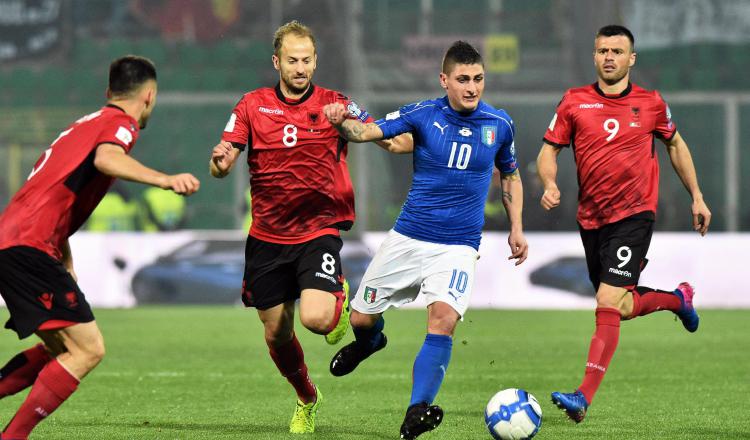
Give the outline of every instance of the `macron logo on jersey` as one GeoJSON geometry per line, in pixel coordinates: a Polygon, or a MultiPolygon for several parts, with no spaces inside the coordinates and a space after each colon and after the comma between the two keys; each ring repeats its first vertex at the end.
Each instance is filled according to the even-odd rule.
{"type": "Polygon", "coordinates": [[[258,109],[260,112],[268,114],[280,115],[284,115],[284,111],[280,109],[271,109],[260,106],[259,105],[258,109]]]}
{"type": "Polygon", "coordinates": [[[598,109],[603,109],[605,106],[601,103],[593,103],[591,104],[587,103],[583,103],[579,105],[580,110],[581,109],[593,109],[591,108],[598,109]]]}
{"type": "Polygon", "coordinates": [[[115,137],[126,145],[130,145],[133,139],[132,133],[126,128],[122,126],[120,126],[117,131],[115,135],[115,137]]]}

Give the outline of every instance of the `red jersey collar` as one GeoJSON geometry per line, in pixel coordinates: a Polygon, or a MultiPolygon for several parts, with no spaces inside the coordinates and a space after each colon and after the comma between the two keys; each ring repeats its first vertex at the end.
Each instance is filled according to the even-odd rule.
{"type": "Polygon", "coordinates": [[[108,107],[116,109],[121,111],[124,113],[126,113],[124,109],[114,104],[108,103],[104,106],[107,107],[108,107]]]}
{"type": "Polygon", "coordinates": [[[297,105],[301,104],[307,100],[313,93],[315,88],[311,82],[308,89],[302,97],[296,100],[290,100],[285,97],[281,90],[280,86],[280,82],[276,84],[275,89],[276,97],[281,101],[289,105],[297,105]]]}
{"type": "Polygon", "coordinates": [[[621,93],[612,95],[606,94],[602,91],[597,82],[592,84],[594,89],[597,93],[603,97],[610,99],[616,99],[624,97],[628,95],[632,90],[632,83],[629,81],[627,87],[621,93]]]}

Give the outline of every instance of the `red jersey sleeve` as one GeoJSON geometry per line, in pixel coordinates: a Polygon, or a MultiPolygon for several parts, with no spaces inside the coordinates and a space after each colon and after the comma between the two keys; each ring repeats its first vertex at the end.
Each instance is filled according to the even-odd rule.
{"type": "Polygon", "coordinates": [[[249,95],[245,95],[237,104],[233,110],[223,132],[221,139],[231,143],[243,151],[245,146],[249,144],[251,137],[251,125],[247,110],[249,103],[249,95]]]}
{"type": "Polygon", "coordinates": [[[669,107],[658,92],[654,92],[656,97],[656,117],[654,131],[655,136],[667,140],[671,140],[674,136],[677,130],[675,125],[671,119],[671,112],[669,107]]]}
{"type": "Polygon", "coordinates": [[[544,142],[557,147],[568,147],[571,142],[572,129],[570,109],[569,100],[570,102],[570,90],[562,98],[550,123],[544,137],[544,142]]]}
{"type": "Polygon", "coordinates": [[[138,130],[133,124],[130,117],[124,114],[112,118],[104,124],[94,144],[96,146],[106,143],[118,145],[122,147],[128,154],[133,147],[138,137],[138,130]]]}

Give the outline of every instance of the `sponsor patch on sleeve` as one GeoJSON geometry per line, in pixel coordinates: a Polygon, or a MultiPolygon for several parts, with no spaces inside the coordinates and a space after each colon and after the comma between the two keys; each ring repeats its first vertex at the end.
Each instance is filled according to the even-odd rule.
{"type": "Polygon", "coordinates": [[[225,133],[226,132],[232,133],[234,131],[236,119],[236,114],[232,113],[224,129],[225,133]]]}
{"type": "Polygon", "coordinates": [[[387,114],[385,118],[387,120],[394,120],[399,118],[400,116],[400,111],[395,111],[387,114]]]}
{"type": "Polygon", "coordinates": [[[115,135],[115,137],[128,147],[132,142],[133,138],[131,131],[126,128],[127,127],[120,126],[117,131],[115,135]]]}

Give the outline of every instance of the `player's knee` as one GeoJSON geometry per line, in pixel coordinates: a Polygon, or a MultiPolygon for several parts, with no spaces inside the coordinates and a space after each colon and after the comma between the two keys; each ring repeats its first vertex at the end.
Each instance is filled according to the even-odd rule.
{"type": "Polygon", "coordinates": [[[308,311],[304,313],[300,312],[300,321],[304,327],[317,334],[326,334],[332,325],[334,317],[331,313],[327,313],[327,310],[316,310],[314,311],[308,311]]]}
{"type": "Polygon", "coordinates": [[[81,347],[80,346],[79,355],[82,359],[81,360],[87,369],[90,370],[96,367],[103,359],[106,353],[103,338],[99,338],[92,341],[81,347]]]}
{"type": "Polygon", "coordinates": [[[350,317],[350,323],[352,327],[359,328],[369,328],[375,325],[375,324],[379,318],[379,315],[371,315],[358,312],[356,310],[352,310],[350,317]]]}

